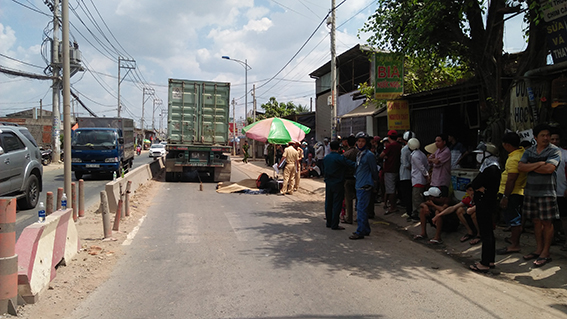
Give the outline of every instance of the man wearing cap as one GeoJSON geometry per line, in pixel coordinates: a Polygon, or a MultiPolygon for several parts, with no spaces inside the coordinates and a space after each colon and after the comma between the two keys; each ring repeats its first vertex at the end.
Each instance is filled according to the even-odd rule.
{"type": "Polygon", "coordinates": [[[355,163],[347,159],[343,156],[339,154],[339,141],[332,141],[330,144],[331,153],[324,158],[325,166],[327,171],[325,175],[325,205],[326,227],[336,230],[343,230],[346,228],[339,226],[339,218],[344,197],[344,182],[345,172],[348,167],[355,168],[355,163]]]}
{"type": "Polygon", "coordinates": [[[514,132],[509,132],[504,134],[502,141],[502,145],[508,154],[504,170],[501,175],[501,179],[499,191],[500,205],[504,219],[511,230],[510,242],[510,246],[497,250],[497,254],[503,255],[520,251],[520,236],[522,232],[522,219],[521,212],[524,196],[524,188],[526,183],[527,173],[518,171],[518,163],[522,156],[525,150],[520,145],[520,138],[518,134],[514,132]]]}
{"type": "Polygon", "coordinates": [[[356,231],[348,238],[353,240],[362,239],[370,234],[370,227],[367,214],[368,209],[368,205],[374,205],[371,197],[373,192],[374,181],[377,175],[377,167],[375,157],[367,148],[368,143],[366,134],[360,131],[356,136],[357,140],[356,144],[359,151],[356,164],[356,180],[355,185],[356,189],[357,201],[356,205],[357,211],[357,218],[358,226],[356,231]]]}
{"type": "Polygon", "coordinates": [[[488,143],[481,143],[474,152],[477,153],[477,162],[481,165],[479,169],[479,173],[472,182],[471,185],[474,192],[474,201],[476,205],[476,216],[482,245],[480,262],[470,265],[470,269],[477,272],[487,272],[494,267],[495,257],[496,252],[493,225],[493,216],[498,204],[497,195],[499,189],[501,177],[498,154],[498,149],[494,144],[488,143]]]}
{"type": "MultiPolygon", "coordinates": [[[[427,234],[426,227],[428,221],[436,230],[435,236],[428,242],[431,244],[442,244],[441,233],[444,222],[446,222],[446,224],[453,223],[453,221],[444,217],[438,220],[434,223],[432,219],[441,212],[448,207],[449,199],[438,187],[431,187],[427,190],[423,194],[426,199],[427,200],[420,205],[421,234],[414,236],[414,240],[427,239],[427,234]]],[[[459,222],[457,217],[456,224],[458,227],[459,222]]],[[[448,225],[447,225],[444,227],[453,227],[448,225]]]]}
{"type": "Polygon", "coordinates": [[[423,194],[429,178],[429,164],[426,156],[420,149],[420,141],[416,138],[411,138],[407,145],[411,152],[411,177],[412,189],[411,193],[412,203],[412,212],[410,216],[411,220],[419,220],[419,206],[424,202],[423,198],[423,194]]]}
{"type": "Polygon", "coordinates": [[[389,143],[379,157],[384,159],[383,172],[384,170],[384,180],[386,197],[389,202],[389,209],[384,213],[387,215],[398,211],[396,205],[396,184],[399,174],[401,151],[402,147],[396,140],[399,134],[394,130],[390,130],[388,133],[388,137],[389,143]]]}
{"type": "Polygon", "coordinates": [[[451,181],[451,154],[449,149],[447,146],[447,142],[448,138],[446,134],[438,134],[435,139],[435,145],[437,149],[429,158],[428,160],[432,169],[430,185],[437,187],[442,191],[445,196],[448,196],[449,188],[451,181]]]}
{"type": "Polygon", "coordinates": [[[550,248],[553,237],[553,220],[560,218],[556,200],[556,170],[561,160],[561,152],[558,147],[550,143],[550,136],[551,128],[546,124],[540,124],[533,128],[533,134],[537,144],[527,149],[520,160],[518,166],[519,172],[527,172],[527,180],[524,192],[524,201],[522,210],[526,218],[531,218],[534,225],[534,233],[537,245],[536,250],[532,253],[522,257],[526,260],[535,259],[534,266],[538,267],[542,266],[551,261],[550,252],[550,248]]]}
{"type": "Polygon", "coordinates": [[[283,186],[280,194],[286,194],[293,195],[293,190],[295,183],[295,172],[297,171],[298,157],[298,152],[295,150],[293,142],[290,142],[288,147],[284,151],[281,162],[279,164],[280,166],[285,159],[286,163],[284,170],[284,175],[283,186]]]}

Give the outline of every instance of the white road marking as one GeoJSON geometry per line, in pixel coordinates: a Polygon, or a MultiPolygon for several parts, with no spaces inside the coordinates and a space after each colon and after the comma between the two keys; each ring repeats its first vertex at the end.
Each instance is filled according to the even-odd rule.
{"type": "Polygon", "coordinates": [[[125,246],[126,246],[131,244],[133,240],[140,228],[145,219],[146,215],[145,215],[140,218],[140,219],[137,226],[134,227],[132,231],[128,234],[126,240],[121,244],[125,246]]]}

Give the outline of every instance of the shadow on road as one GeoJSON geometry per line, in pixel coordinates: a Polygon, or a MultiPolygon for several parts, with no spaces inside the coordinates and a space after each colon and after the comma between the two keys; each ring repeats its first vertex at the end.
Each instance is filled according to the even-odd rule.
{"type": "MultiPolygon", "coordinates": [[[[474,263],[480,251],[480,245],[466,248],[471,251],[457,251],[444,246],[422,245],[399,245],[399,236],[384,236],[383,230],[387,228],[397,231],[411,242],[407,231],[395,225],[376,218],[371,221],[372,235],[364,239],[356,241],[347,239],[350,233],[356,229],[356,225],[344,225],[348,230],[334,231],[325,227],[323,201],[289,201],[269,210],[253,208],[253,213],[274,220],[252,229],[264,236],[269,244],[259,249],[261,254],[268,254],[274,257],[274,267],[279,268],[291,268],[293,264],[300,262],[316,265],[324,265],[332,272],[349,271],[350,275],[371,279],[378,279],[387,274],[403,281],[410,280],[416,276],[415,270],[426,268],[439,269],[446,269],[461,276],[469,272],[468,265],[474,263]],[[449,256],[463,264],[462,268],[448,268],[443,264],[444,258],[437,259],[435,264],[416,258],[424,250],[449,256]],[[404,251],[400,251],[397,247],[404,247],[404,251]]],[[[503,280],[508,280],[534,287],[567,289],[564,257],[558,256],[558,260],[540,269],[533,269],[532,261],[523,261],[521,253],[511,256],[497,256],[497,268],[486,275],[503,280]]],[[[558,308],[567,313],[567,306],[558,304],[558,308]]],[[[454,236],[458,239],[459,233],[445,235],[454,236]]]]}

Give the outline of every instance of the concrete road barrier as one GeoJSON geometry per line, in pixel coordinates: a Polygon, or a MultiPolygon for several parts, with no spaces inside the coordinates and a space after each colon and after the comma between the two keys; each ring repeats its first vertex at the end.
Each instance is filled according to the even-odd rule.
{"type": "Polygon", "coordinates": [[[26,227],[23,231],[18,240],[15,247],[18,258],[18,293],[24,299],[26,303],[35,303],[38,299],[39,293],[48,287],[50,282],[56,275],[56,271],[55,267],[61,263],[69,262],[77,253],[80,248],[80,243],[76,227],[73,218],[73,209],[67,209],[65,210],[59,210],[47,217],[44,223],[35,223],[26,227]]]}
{"type": "Polygon", "coordinates": [[[134,192],[142,185],[146,182],[159,174],[159,172],[165,168],[164,162],[164,158],[161,157],[149,164],[143,165],[127,173],[124,178],[117,178],[116,181],[112,181],[106,184],[105,190],[107,194],[110,213],[115,214],[118,206],[118,202],[120,198],[120,185],[122,185],[122,189],[126,189],[128,181],[131,181],[130,192],[134,192]]]}
{"type": "Polygon", "coordinates": [[[17,315],[17,308],[18,256],[15,252],[16,234],[15,230],[16,218],[16,198],[0,197],[0,319],[4,313],[9,313],[12,315],[17,315]]]}

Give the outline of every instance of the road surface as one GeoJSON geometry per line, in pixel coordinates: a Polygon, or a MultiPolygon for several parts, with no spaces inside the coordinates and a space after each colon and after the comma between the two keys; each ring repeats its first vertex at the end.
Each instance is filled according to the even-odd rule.
{"type": "MultiPolygon", "coordinates": [[[[323,204],[318,197],[297,193],[291,196],[232,194],[216,194],[214,184],[205,184],[202,193],[196,183],[163,183],[159,188],[142,226],[116,267],[110,279],[86,298],[68,318],[386,318],[565,318],[565,307],[539,290],[473,273],[454,260],[408,240],[397,232],[374,222],[372,235],[359,241],[348,240],[348,236],[355,228],[349,224],[346,231],[334,231],[325,227],[323,204]]],[[[244,178],[245,174],[238,165],[233,165],[233,181],[244,178]]]]}

